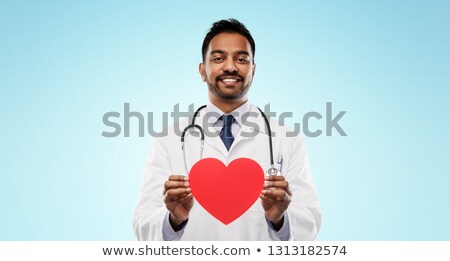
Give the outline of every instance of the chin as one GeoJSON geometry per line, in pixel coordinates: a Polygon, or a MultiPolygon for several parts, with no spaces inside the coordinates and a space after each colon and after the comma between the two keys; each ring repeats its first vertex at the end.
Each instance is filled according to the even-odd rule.
{"type": "Polygon", "coordinates": [[[237,100],[241,98],[246,94],[242,92],[234,93],[219,92],[218,94],[222,99],[229,100],[237,100]]]}
{"type": "Polygon", "coordinates": [[[231,101],[232,100],[236,100],[242,98],[247,92],[247,90],[243,89],[243,86],[232,86],[224,87],[215,85],[209,85],[209,87],[210,91],[214,93],[214,94],[222,99],[231,101]]]}

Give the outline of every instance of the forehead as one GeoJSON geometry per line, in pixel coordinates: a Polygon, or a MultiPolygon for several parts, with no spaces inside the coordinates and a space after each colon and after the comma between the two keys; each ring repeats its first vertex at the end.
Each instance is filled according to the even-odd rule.
{"type": "Polygon", "coordinates": [[[240,34],[236,33],[220,33],[212,38],[212,40],[210,41],[207,54],[210,54],[212,51],[219,50],[227,52],[232,53],[240,51],[245,51],[251,54],[251,47],[249,41],[245,37],[240,34]]]}

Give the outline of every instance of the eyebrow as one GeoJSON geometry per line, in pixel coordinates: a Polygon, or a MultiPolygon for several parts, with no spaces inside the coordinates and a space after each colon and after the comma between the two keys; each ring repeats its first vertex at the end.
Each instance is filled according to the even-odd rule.
{"type": "Polygon", "coordinates": [[[249,56],[251,55],[246,51],[242,50],[241,50],[236,53],[239,55],[243,54],[249,56]]]}
{"type": "Polygon", "coordinates": [[[210,55],[217,54],[224,54],[225,52],[221,50],[212,50],[210,53],[210,55]]]}
{"type": "MultiPolygon", "coordinates": [[[[225,51],[221,50],[212,50],[210,53],[210,55],[217,54],[225,54],[225,51]]],[[[236,54],[240,55],[244,54],[245,55],[251,56],[250,55],[247,51],[241,50],[240,50],[236,52],[236,54]]]]}

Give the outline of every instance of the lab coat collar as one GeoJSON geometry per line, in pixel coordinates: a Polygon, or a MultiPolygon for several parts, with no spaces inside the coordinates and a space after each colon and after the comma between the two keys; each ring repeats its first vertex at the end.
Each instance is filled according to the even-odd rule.
{"type": "Polygon", "coordinates": [[[237,145],[238,144],[246,140],[254,139],[256,135],[245,135],[245,133],[255,133],[255,131],[259,134],[264,131],[265,124],[262,116],[260,112],[257,107],[251,104],[248,101],[242,105],[230,114],[236,115],[236,121],[241,127],[239,132],[228,152],[220,137],[220,128],[215,127],[214,124],[217,122],[218,118],[224,114],[221,110],[209,102],[207,106],[202,115],[202,118],[206,116],[209,117],[203,122],[207,124],[202,127],[205,129],[207,129],[208,133],[213,134],[205,137],[205,143],[209,144],[218,151],[226,158],[237,145]],[[247,113],[251,113],[251,115],[257,115],[257,117],[250,117],[245,120],[248,122],[256,123],[250,126],[250,124],[243,124],[243,117],[241,117],[247,113]],[[255,124],[256,124],[259,129],[254,128],[255,124]]]}
{"type": "MultiPolygon", "coordinates": [[[[226,114],[216,106],[209,101],[206,108],[206,112],[208,112],[208,118],[207,120],[210,125],[214,125],[222,115],[226,114]]],[[[246,102],[236,109],[230,113],[235,119],[237,124],[241,127],[243,126],[242,121],[242,115],[249,112],[251,108],[251,104],[247,100],[246,102]]]]}

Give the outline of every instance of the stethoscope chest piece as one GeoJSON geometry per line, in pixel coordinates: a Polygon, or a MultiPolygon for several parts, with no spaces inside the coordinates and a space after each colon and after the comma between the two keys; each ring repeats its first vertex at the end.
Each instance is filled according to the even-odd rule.
{"type": "Polygon", "coordinates": [[[274,176],[278,174],[278,169],[274,168],[276,167],[272,167],[270,168],[269,168],[267,172],[269,174],[267,175],[274,176]]]}

